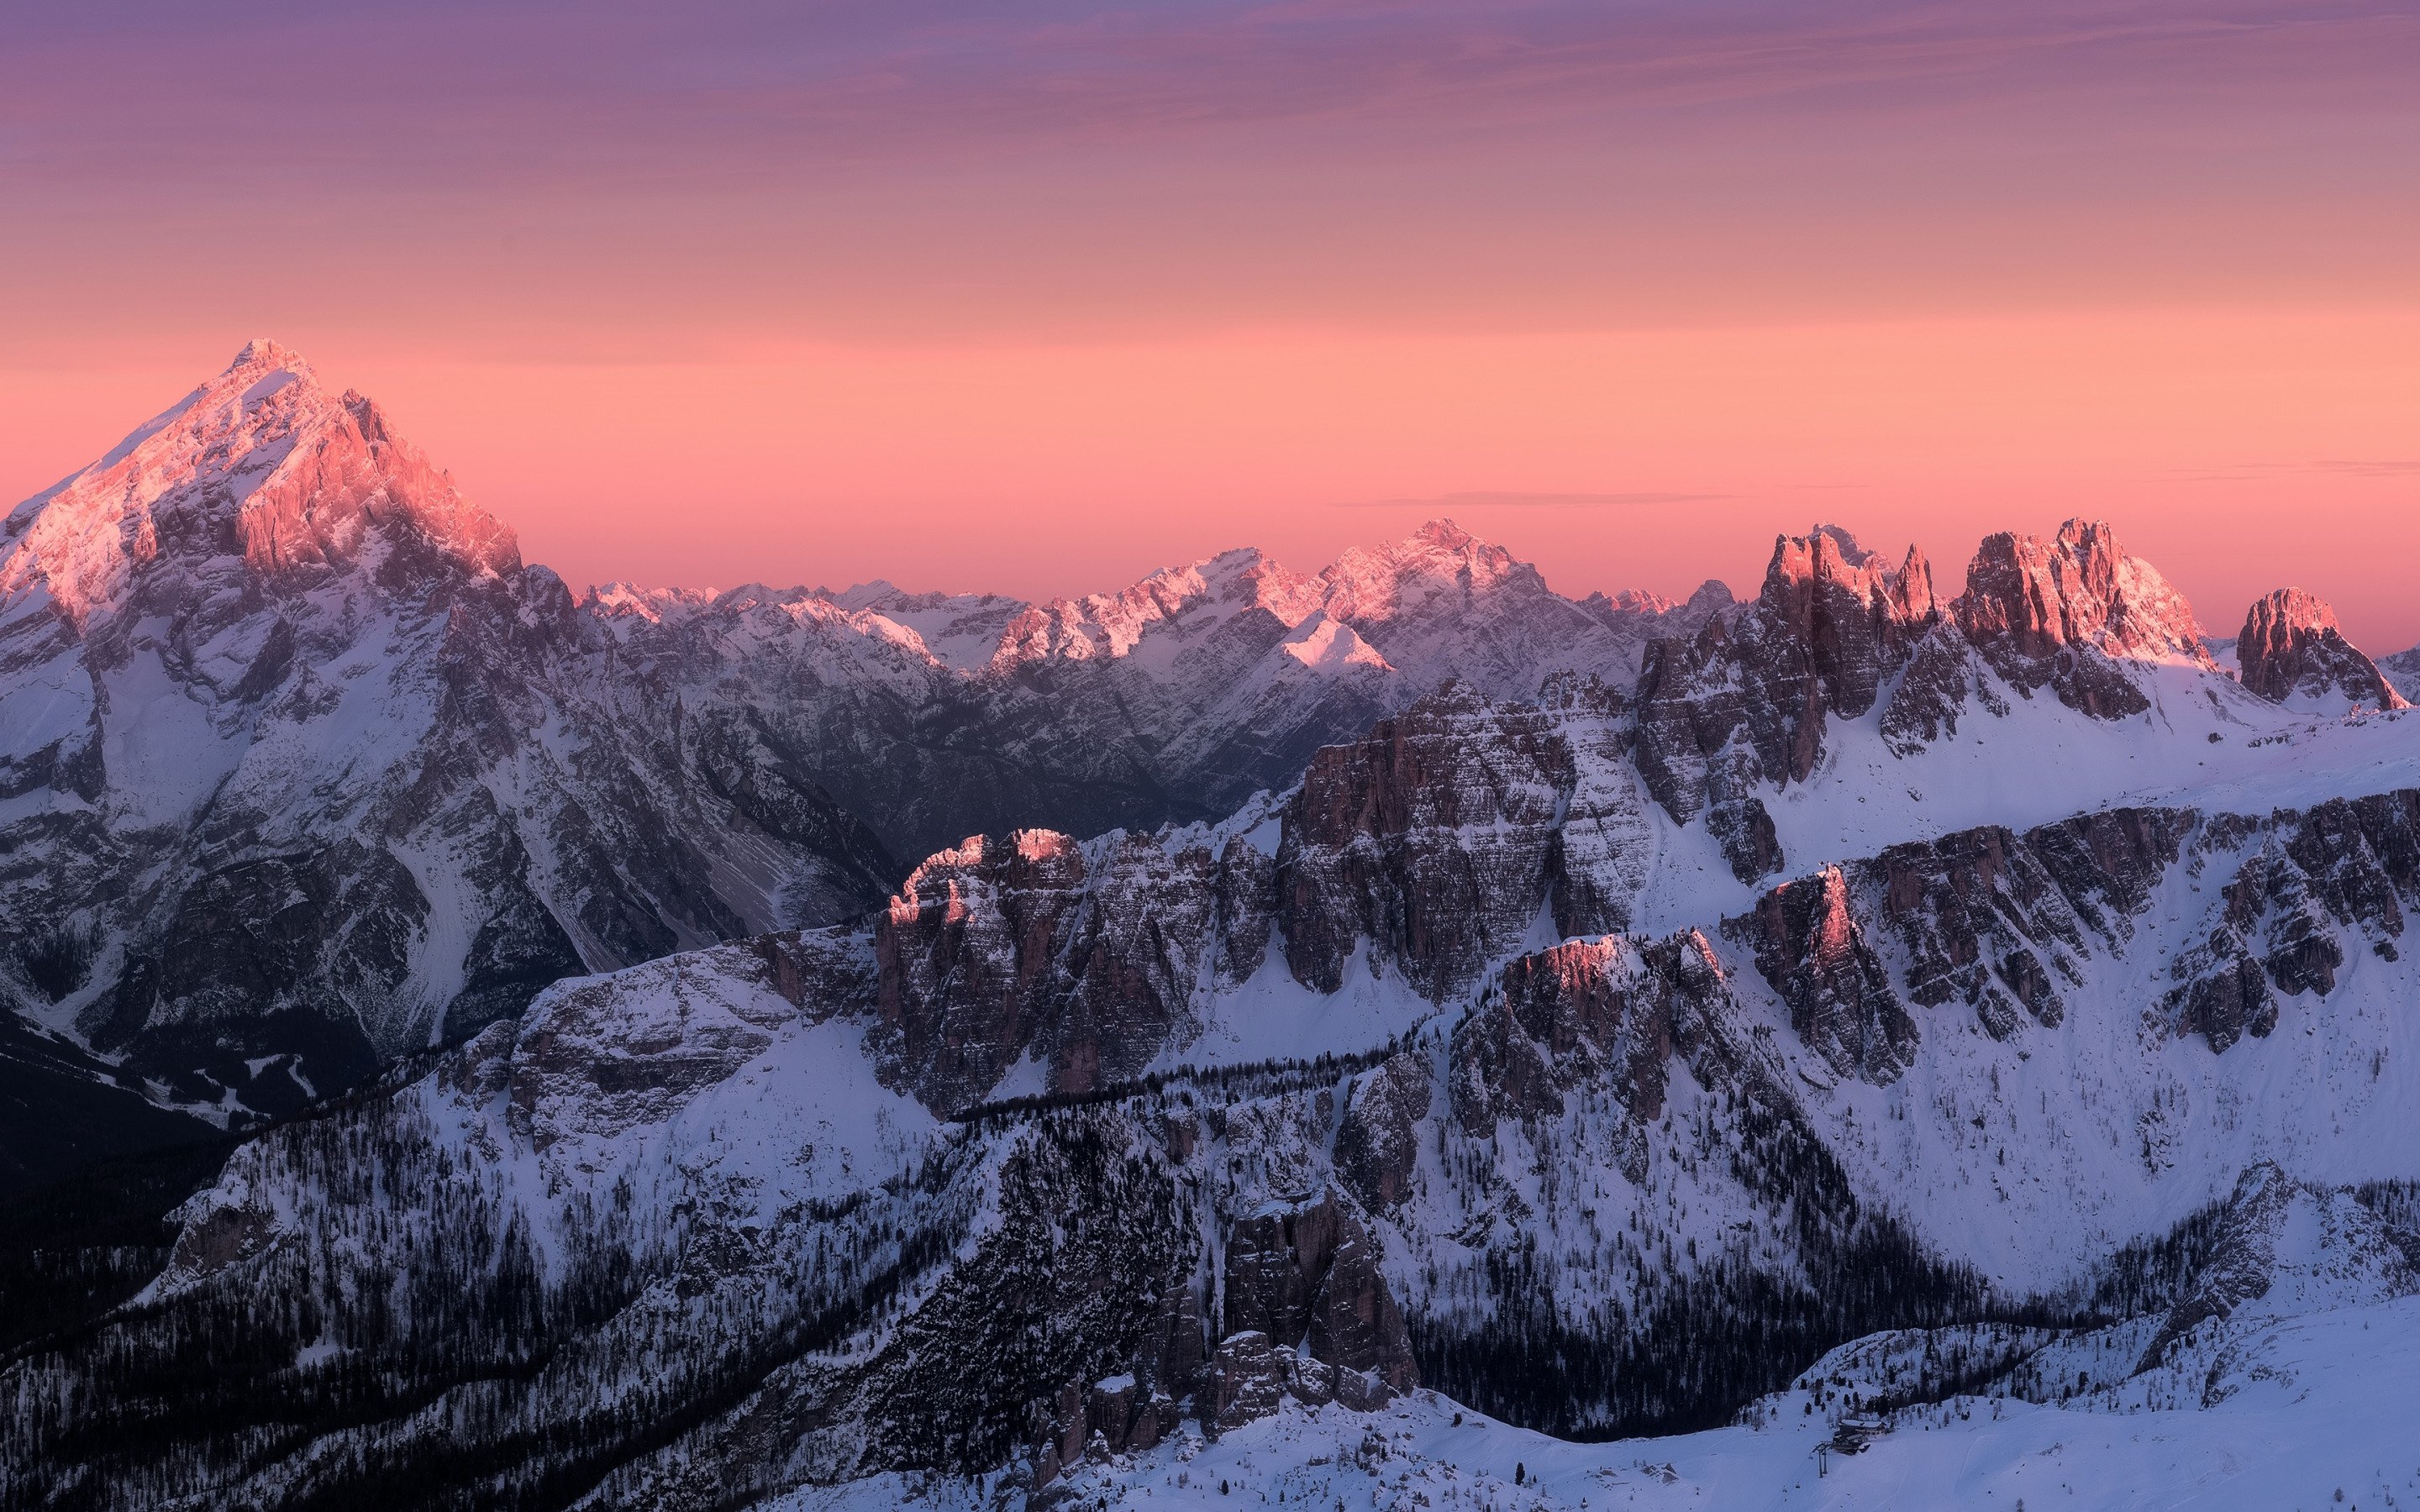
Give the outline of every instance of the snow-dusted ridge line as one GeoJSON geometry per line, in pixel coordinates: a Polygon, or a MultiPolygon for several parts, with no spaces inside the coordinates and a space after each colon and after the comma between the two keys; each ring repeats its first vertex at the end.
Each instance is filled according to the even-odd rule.
{"type": "MultiPolygon", "coordinates": [[[[2112,919],[2057,1021],[1993,1039],[1963,1004],[1927,1012],[1912,1063],[1883,1083],[1831,1069],[1761,971],[1701,936],[1704,968],[1643,941],[1573,941],[1551,993],[1501,977],[1460,1023],[1434,1025],[1381,1065],[1326,1085],[1240,1087],[1223,1102],[1210,1074],[1130,1098],[950,1130],[880,1084],[862,1022],[821,1015],[865,989],[810,990],[827,970],[850,982],[864,969],[842,938],[812,936],[678,958],[551,992],[520,1028],[499,1025],[394,1095],[411,1138],[482,1172],[473,1185],[520,1218],[548,1274],[575,1278],[620,1248],[573,1214],[605,1201],[615,1233],[689,1236],[633,1252],[673,1288],[702,1284],[705,1313],[675,1305],[647,1328],[752,1330],[739,1298],[784,1316],[780,1269],[892,1211],[927,1211],[939,1252],[894,1287],[848,1344],[798,1362],[834,1390],[882,1392],[908,1339],[966,1366],[951,1301],[1023,1221],[1001,1207],[1009,1170],[1099,1142],[1165,1177],[1198,1240],[1195,1277],[1220,1273],[1223,1236],[1277,1193],[1329,1190],[1367,1212],[1389,1286],[1433,1339],[1478,1337],[1509,1309],[1540,1301],[1571,1327],[1599,1314],[1607,1280],[1637,1300],[1719,1264],[1755,1263],[1783,1280],[1831,1266],[1725,1165],[1814,1184],[1844,1240],[1872,1228],[1855,1204],[1884,1210],[1930,1250],[1982,1267],[2015,1245],[2024,1263],[1996,1277],[2011,1297],[2071,1282],[2104,1248],[2105,1220],[2064,1221],[2084,1183],[2060,1173],[2060,1147],[2109,1140],[2090,1176],[2108,1185],[2138,1234],[2163,1207],[2186,1215],[2234,1185],[2243,1144],[2198,1145],[2189,1118],[2145,1164],[2135,1109],[2176,1106],[2162,1074],[2205,1077],[2185,1109],[2226,1115],[2228,1085],[2259,1101],[2233,1105],[2275,1127],[2280,1096],[2309,1103],[2300,1064],[2369,1080],[2356,1023],[2385,1033],[2386,1062],[2406,1065],[2410,1021],[2379,1020],[2371,993],[2398,964],[2346,952],[2347,976],[2323,999],[2297,998],[2273,1031],[2214,1051],[2205,1036],[2151,1025],[2100,987],[2133,982],[2124,957],[2167,936],[2112,919]],[[1519,1037],[1574,1035],[1553,1100],[1509,1073],[1512,1038],[1484,1052],[1474,1034],[1497,1011],[1519,1037]],[[1524,1251],[1556,1263],[1537,1296],[1467,1288],[1524,1251]],[[2014,1153],[2009,1197],[1967,1188],[1979,1137],[2014,1153]],[[2074,1074],[2111,1054],[2152,1072],[2148,1088],[2074,1074]],[[1474,1075],[1496,1101],[1483,1116],[1464,1091],[1474,1075]],[[1608,1255],[1591,1234],[1644,1236],[1608,1255]],[[766,1261],[733,1261],[769,1242],[766,1261]]],[[[151,1304],[170,1309],[302,1259],[366,1216],[334,1167],[315,1176],[300,1132],[261,1141],[187,1220],[192,1262],[151,1304]]],[[[906,1421],[877,1412],[875,1438],[810,1437],[817,1476],[881,1465],[906,1421]]],[[[2330,1154],[2375,1155],[2380,1141],[2352,1127],[2289,1158],[2325,1177],[2330,1154]]],[[[657,1458],[616,1473],[623,1490],[681,1484],[681,1461],[657,1458]]],[[[2408,1075],[2371,1096],[2373,1117],[2411,1118],[2408,1075]]],[[[1089,1450],[1059,1460],[1078,1477],[1124,1473],[1089,1450]]],[[[688,1455],[711,1463],[724,1428],[704,1428],[688,1455]]],[[[2168,864],[2178,899],[2194,896],[2182,855],[2168,864]]],[[[2158,913],[2170,896],[2154,888],[2130,918],[2158,913]]],[[[1907,963],[1882,963],[1896,992],[1907,963]]],[[[2238,839],[2209,855],[2248,855],[2238,839]]]]}
{"type": "Polygon", "coordinates": [[[0,1002],[116,1059],[165,1101],[236,1119],[273,1116],[356,1081],[386,1058],[519,1011],[545,982],[731,936],[860,911],[888,888],[893,865],[870,832],[768,755],[743,727],[701,717],[677,727],[649,716],[553,573],[521,563],[511,532],[473,505],[367,398],[332,391],[290,350],[256,341],[226,370],[106,456],[14,512],[0,545],[0,839],[18,860],[0,886],[0,1002]]]}
{"type": "MultiPolygon", "coordinates": [[[[295,354],[265,341],[101,461],[10,513],[0,573],[0,834],[48,863],[0,885],[12,932],[0,952],[0,995],[189,1104],[239,1118],[291,1108],[301,1087],[340,1088],[400,1049],[460,1037],[551,980],[768,928],[848,917],[885,895],[905,860],[974,834],[1045,824],[1075,837],[1230,815],[1256,789],[1290,788],[1324,746],[1352,742],[1450,677],[1500,705],[1592,679],[1635,703],[1589,737],[1632,748],[1652,805],[1607,777],[1590,842],[1653,878],[1619,879],[1623,928],[1712,916],[1726,869],[1753,874],[1990,818],[2032,822],[2145,788],[2125,768],[2182,767],[2177,741],[2216,698],[2252,728],[2350,705],[2365,666],[2308,597],[2278,596],[2258,636],[2286,703],[2261,706],[2208,658],[2183,600],[2103,526],[2074,522],[2053,540],[1989,539],[1955,599],[1938,595],[1920,552],[1892,565],[1832,526],[1781,540],[1758,599],[1560,598],[1530,566],[1444,522],[1301,576],[1242,549],[1161,572],[1126,590],[1043,606],[892,589],[568,592],[359,394],[332,393],[295,354]],[[248,939],[217,919],[278,913],[280,940],[248,939]],[[2126,722],[2138,702],[2160,728],[2146,743],[2126,722]]],[[[1215,1026],[1239,1042],[1291,1033],[1306,1002],[1279,987],[1215,1026]]],[[[1360,1017],[1279,1044],[1311,1053],[1375,1028],[1394,1009],[1363,996],[1360,1017]]],[[[1517,948],[1500,918],[1488,923],[1491,960],[1517,948]]]]}
{"type": "Polygon", "coordinates": [[[1256,788],[1289,786],[1311,753],[1453,675],[1505,694],[1533,692],[1542,669],[1568,665],[1626,678],[1656,626],[1698,624],[1730,595],[1581,606],[1551,594],[1533,569],[1445,524],[1306,578],[1234,551],[1116,594],[1037,608],[994,597],[744,588],[715,594],[609,587],[578,601],[361,394],[334,391],[289,349],[255,341],[228,367],[92,465],[11,511],[0,540],[0,837],[30,863],[0,883],[0,999],[160,1087],[163,1100],[239,1119],[289,1111],[303,1087],[342,1088],[402,1049],[460,1038],[551,980],[767,929],[847,918],[880,901],[908,859],[970,833],[1046,821],[1079,835],[1229,813],[1256,788]],[[221,927],[225,918],[276,916],[275,939],[221,927]]]}
{"type": "MultiPolygon", "coordinates": [[[[87,611],[79,625],[36,588],[0,605],[0,698],[42,706],[0,810],[85,898],[180,813],[208,855],[152,903],[232,955],[155,950],[135,918],[9,892],[13,915],[88,945],[0,966],[55,1022],[262,1087],[320,1072],[241,1040],[238,970],[275,968],[283,1003],[377,1029],[410,1062],[249,1141],[182,1212],[174,1258],[139,1304],[6,1367],[0,1473],[148,1505],[349,1497],[427,1481],[433,1499],[714,1504],[944,1465],[1013,1491],[1192,1495],[1173,1475],[1257,1456],[1324,1497],[1373,1462],[1431,1498],[1506,1447],[1570,1484],[1662,1496],[1598,1451],[1544,1444],[1408,1389],[1414,1373],[1501,1418],[1590,1433],[1836,1413],[1937,1350],[2004,1350],[1993,1422],[2125,1421],[2219,1377],[2249,1400],[2340,1314],[2384,1325],[2404,1282],[2336,1188],[2420,1177],[2420,986],[2406,924],[2420,903],[2420,727],[2327,637],[2324,609],[2277,595],[2219,665],[2180,597],[2099,524],[1985,542],[1958,597],[1829,527],[1782,540],[1756,601],[1590,606],[1582,635],[1529,568],[1442,529],[1307,580],[1239,552],[1049,611],[895,592],[570,594],[458,516],[380,420],[265,353],[269,370],[175,414],[107,466],[141,466],[192,441],[221,459],[158,493],[62,490],[11,517],[10,562],[53,501],[90,505],[81,549],[148,509],[150,546],[54,563],[87,611]],[[842,810],[864,802],[932,829],[975,787],[1078,817],[945,845],[878,883],[842,810]],[[2184,1254],[2128,1318],[2101,1305],[2127,1255],[2184,1254]],[[302,530],[280,501],[314,456],[327,483],[302,530]],[[52,717],[102,656],[99,723],[52,717]],[[868,920],[793,930],[818,885],[833,918],[887,896],[868,920]],[[220,920],[290,921],[292,959],[220,920]],[[935,710],[983,737],[957,748],[917,733],[935,710]],[[1244,784],[1171,793],[1171,769],[1244,784]],[[1135,778],[1137,739],[1177,764],[1135,778]],[[220,764],[161,764],[187,742],[220,764]]],[[[1719,1468],[1812,1447],[1786,1420],[1671,1443],[1683,1490],[1781,1494],[1719,1468]]],[[[1972,1428],[1972,1397],[1915,1405],[1866,1464],[1944,1469],[1904,1445],[1972,1428]]]]}

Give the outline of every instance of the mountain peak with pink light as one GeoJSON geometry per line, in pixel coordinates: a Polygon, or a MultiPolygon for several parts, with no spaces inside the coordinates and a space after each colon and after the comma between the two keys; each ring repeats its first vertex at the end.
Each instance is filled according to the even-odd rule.
{"type": "Polygon", "coordinates": [[[120,606],[142,579],[158,571],[193,571],[218,580],[236,568],[252,575],[349,569],[369,552],[393,572],[516,573],[521,565],[513,532],[463,499],[449,477],[398,434],[376,404],[356,393],[333,393],[296,352],[269,339],[254,339],[224,370],[85,469],[11,512],[0,594],[39,583],[61,612],[76,623],[120,606]]]}

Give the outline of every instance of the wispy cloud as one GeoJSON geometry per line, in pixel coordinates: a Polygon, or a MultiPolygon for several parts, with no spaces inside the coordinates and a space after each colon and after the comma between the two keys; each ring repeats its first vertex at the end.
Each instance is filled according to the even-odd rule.
{"type": "Polygon", "coordinates": [[[2176,474],[2193,481],[2242,481],[2284,475],[2313,474],[2366,478],[2420,477],[2420,459],[2323,458],[2289,461],[2250,461],[2221,469],[2175,469],[2176,474]]]}
{"type": "Polygon", "coordinates": [[[2302,465],[2294,470],[2368,477],[2420,475],[2420,459],[2396,460],[2324,459],[2302,465]]]}
{"type": "Polygon", "coordinates": [[[1471,508],[1613,509],[1718,501],[1736,497],[1730,494],[1652,491],[1594,492],[1540,492],[1499,490],[1473,490],[1426,496],[1338,501],[1333,507],[1373,509],[1426,509],[1448,510],[1471,508]]]}

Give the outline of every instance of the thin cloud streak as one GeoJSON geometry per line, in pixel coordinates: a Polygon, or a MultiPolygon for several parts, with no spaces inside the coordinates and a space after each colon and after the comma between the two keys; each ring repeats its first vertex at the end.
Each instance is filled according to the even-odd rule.
{"type": "Polygon", "coordinates": [[[1212,131],[1319,127],[1343,132],[1592,118],[1718,135],[1808,115],[1891,119],[1914,110],[1956,118],[1996,100],[2098,98],[2100,117],[2155,121],[2187,98],[2242,112],[2264,101],[2334,110],[2365,94],[2392,99],[2420,60],[2420,10],[2407,5],[2153,2],[2112,22],[2105,5],[1729,4],[1302,7],[1054,5],[1011,12],[931,3],[873,12],[720,4],[673,10],[626,4],[336,8],[323,13],[164,9],[134,23],[60,8],[0,25],[0,119],[9,174],[72,178],[101,171],[139,180],[265,177],[430,185],[620,182],[640,172],[665,188],[762,172],[1092,144],[1112,149],[1212,131]]]}
{"type": "Polygon", "coordinates": [[[1338,501],[1330,507],[1357,509],[1430,509],[1502,508],[1581,510],[1627,508],[1720,501],[1736,497],[1730,494],[1651,491],[1613,492],[1542,492],[1478,490],[1451,492],[1424,497],[1338,501]]]}
{"type": "Polygon", "coordinates": [[[2324,458],[2295,461],[2255,461],[2222,470],[2177,470],[2177,475],[2195,481],[2238,482],[2283,476],[2312,475],[2363,478],[2395,478],[2420,475],[2420,460],[2393,460],[2337,458],[2324,458]]]}

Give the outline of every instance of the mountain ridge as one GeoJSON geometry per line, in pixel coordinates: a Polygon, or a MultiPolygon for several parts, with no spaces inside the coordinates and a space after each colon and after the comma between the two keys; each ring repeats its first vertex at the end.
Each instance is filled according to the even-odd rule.
{"type": "Polygon", "coordinates": [[[27,1106],[175,1103],[249,1133],[216,1167],[126,1178],[144,1202],[0,1264],[31,1335],[1,1358],[0,1495],[54,1504],[722,1505],[916,1494],[1038,1507],[1140,1490],[1207,1501],[1186,1469],[1268,1448],[1296,1489],[1383,1467],[1443,1486],[1465,1427],[1607,1485],[1612,1469],[1493,1422],[1571,1436],[1709,1430],[1746,1458],[1962,1423],[1973,1410],[2209,1413],[2311,1360],[2292,1332],[2387,1324],[2415,1285],[2420,967],[2420,717],[2310,594],[2279,589],[2226,642],[2103,521],[1981,540],[1954,595],[1921,551],[1873,552],[1836,524],[1779,536],[1757,596],[1560,598],[1532,568],[1445,521],[1302,576],[1241,548],[1079,600],[771,588],[568,591],[354,396],[258,343],[230,371],[0,527],[0,985],[20,1019],[0,1091],[27,1106]],[[140,1242],[181,1179],[168,1240],[140,1242]]]}

